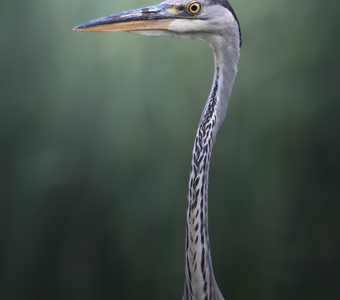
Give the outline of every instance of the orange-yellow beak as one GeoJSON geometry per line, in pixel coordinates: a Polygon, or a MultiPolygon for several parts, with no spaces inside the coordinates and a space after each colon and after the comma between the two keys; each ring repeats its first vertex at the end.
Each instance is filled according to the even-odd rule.
{"type": "Polygon", "coordinates": [[[185,11],[176,9],[173,5],[161,4],[160,5],[156,5],[138,9],[107,16],[89,21],[74,28],[73,30],[83,32],[112,32],[148,30],[167,30],[174,19],[181,18],[186,18],[188,17],[185,11]]]}

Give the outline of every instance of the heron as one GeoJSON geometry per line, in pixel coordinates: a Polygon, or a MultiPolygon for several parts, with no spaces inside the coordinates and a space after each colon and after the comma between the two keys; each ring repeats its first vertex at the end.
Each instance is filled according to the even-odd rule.
{"type": "Polygon", "coordinates": [[[193,148],[187,198],[186,213],[185,264],[185,278],[183,300],[224,300],[214,276],[208,230],[208,179],[211,155],[213,146],[216,140],[216,135],[226,116],[228,106],[238,67],[238,63],[242,41],[240,25],[235,12],[227,0],[168,0],[160,4],[123,12],[98,18],[84,23],[74,28],[75,31],[84,32],[120,32],[124,31],[147,36],[168,36],[187,39],[195,39],[203,41],[210,46],[213,52],[215,65],[213,82],[210,94],[201,115],[193,148]]]}

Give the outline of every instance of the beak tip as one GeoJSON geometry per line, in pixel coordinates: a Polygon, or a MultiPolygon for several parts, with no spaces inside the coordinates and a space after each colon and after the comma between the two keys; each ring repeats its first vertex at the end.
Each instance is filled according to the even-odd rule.
{"type": "Polygon", "coordinates": [[[98,22],[96,21],[99,19],[94,19],[96,20],[92,20],[81,24],[73,28],[73,31],[81,32],[86,31],[90,31],[92,30],[88,30],[94,27],[97,27],[98,26],[98,22]]]}
{"type": "Polygon", "coordinates": [[[81,25],[84,25],[82,24],[80,25],[79,25],[73,28],[72,30],[75,31],[83,31],[81,30],[85,27],[81,25]]]}

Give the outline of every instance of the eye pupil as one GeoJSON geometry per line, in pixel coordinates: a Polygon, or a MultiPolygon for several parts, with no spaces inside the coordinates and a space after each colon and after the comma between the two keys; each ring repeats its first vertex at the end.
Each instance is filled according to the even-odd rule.
{"type": "Polygon", "coordinates": [[[193,5],[191,8],[192,11],[195,12],[198,10],[198,9],[197,5],[193,5]]]}

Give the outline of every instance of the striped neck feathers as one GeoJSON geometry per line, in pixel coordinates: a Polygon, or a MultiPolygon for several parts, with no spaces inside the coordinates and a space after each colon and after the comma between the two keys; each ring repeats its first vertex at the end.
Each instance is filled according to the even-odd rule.
{"type": "Polygon", "coordinates": [[[213,271],[210,249],[208,226],[208,179],[211,154],[218,130],[224,121],[227,111],[229,101],[237,70],[238,55],[236,60],[224,55],[215,52],[213,47],[215,62],[215,73],[214,80],[209,98],[205,105],[199,124],[194,144],[192,156],[190,176],[188,191],[186,223],[186,238],[185,251],[186,255],[185,268],[185,288],[183,300],[210,300],[224,299],[218,288],[213,271]]]}

